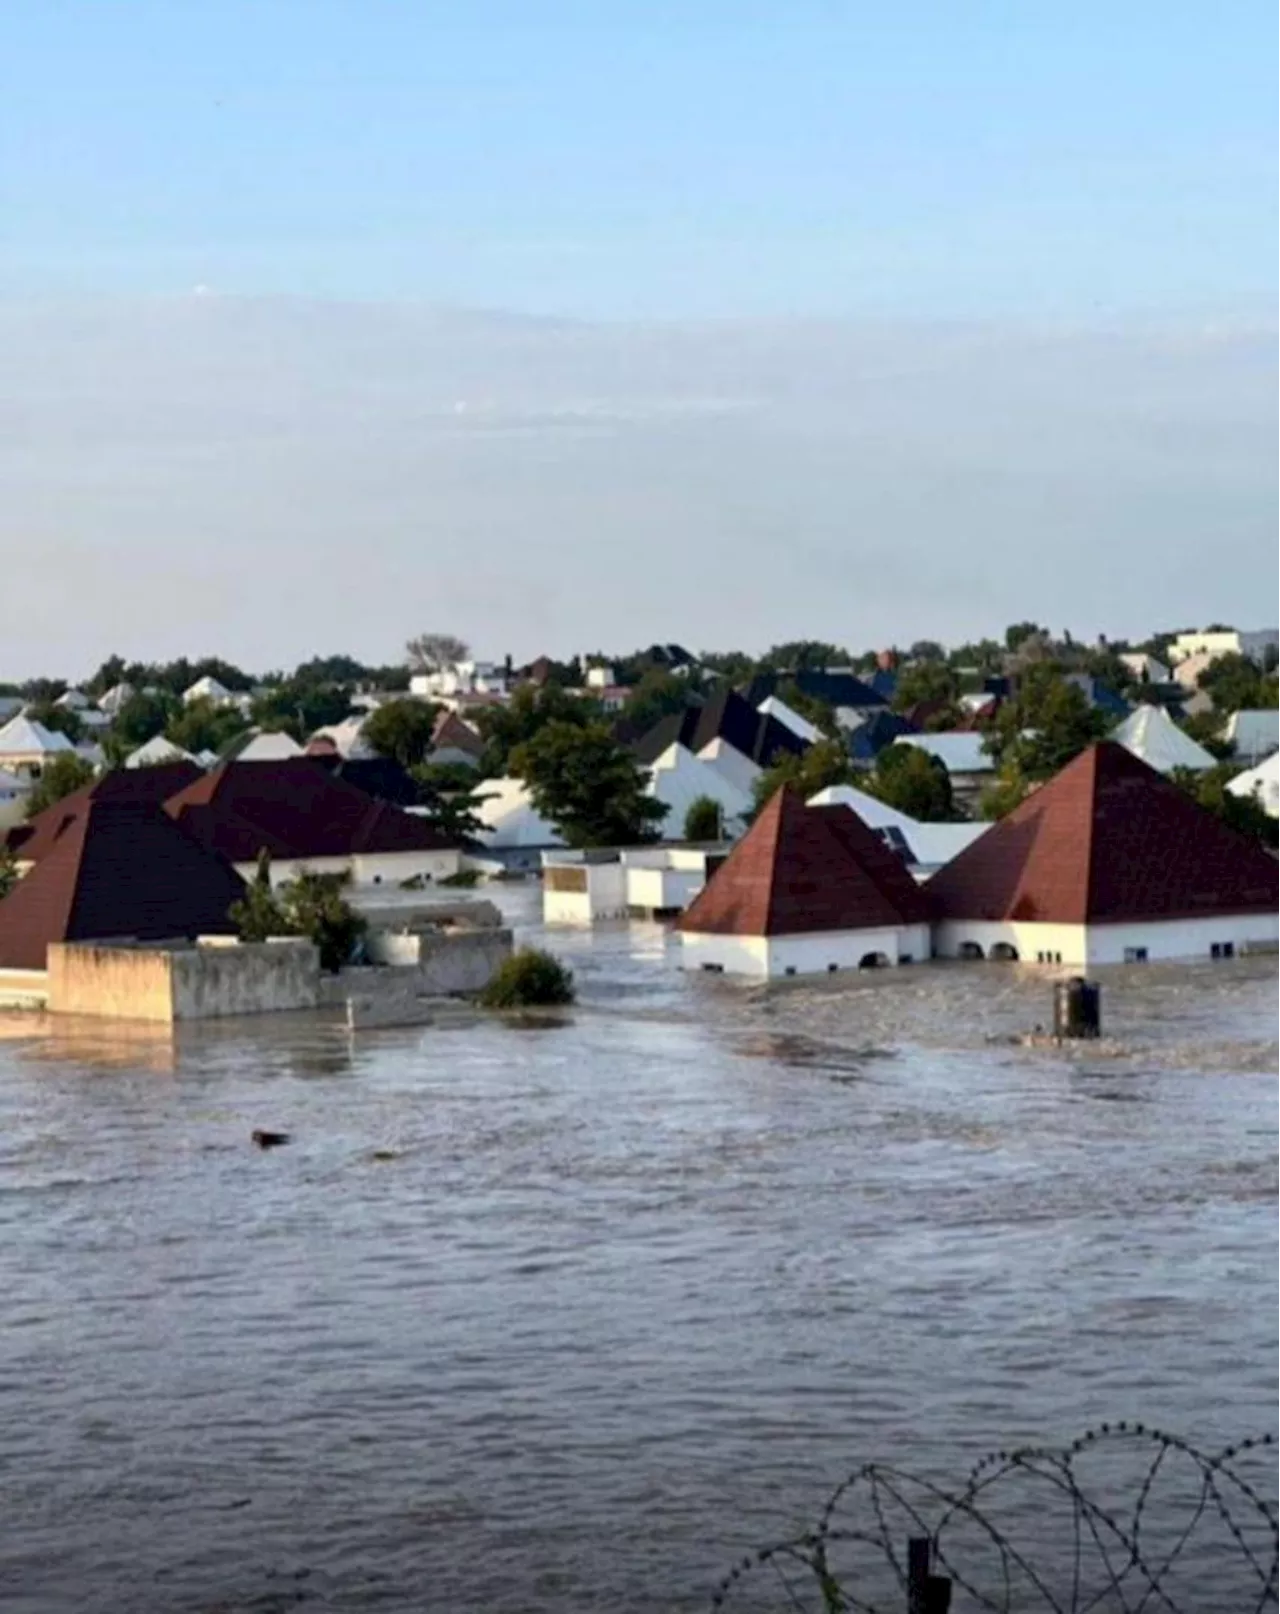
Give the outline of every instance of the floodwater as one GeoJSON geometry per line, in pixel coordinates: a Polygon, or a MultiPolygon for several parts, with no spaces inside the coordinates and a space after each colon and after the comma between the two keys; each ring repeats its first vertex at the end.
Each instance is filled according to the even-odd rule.
{"type": "MultiPolygon", "coordinates": [[[[278,1609],[574,1611],[706,1609],[720,1575],[749,1549],[807,1528],[844,1473],[874,1459],[956,1483],[987,1448],[1066,1440],[1101,1419],[1145,1419],[1211,1448],[1276,1425],[1276,979],[1273,959],[1105,973],[1106,1045],[1066,1052],[1018,1047],[1008,1039],[1050,1014],[1045,977],[1006,966],[929,967],[766,990],[680,975],[657,927],[624,927],[552,939],[578,972],[582,1003],[556,1023],[511,1024],[459,1009],[431,1028],[357,1035],[311,1018],[276,1017],[130,1036],[9,1018],[0,1044],[0,1606],[9,1614],[185,1614],[278,1609]],[[288,1130],[291,1146],[263,1154],[248,1143],[255,1126],[288,1130]]],[[[728,1608],[799,1607],[761,1570],[735,1586],[728,1608]]],[[[1040,1516],[1015,1487],[1012,1529],[1040,1516]]],[[[533,892],[502,894],[526,921],[533,892]]]]}

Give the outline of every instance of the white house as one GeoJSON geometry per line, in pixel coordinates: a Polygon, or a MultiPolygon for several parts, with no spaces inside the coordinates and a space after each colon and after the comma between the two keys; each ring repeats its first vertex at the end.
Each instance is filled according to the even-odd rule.
{"type": "Polygon", "coordinates": [[[428,673],[414,674],[410,680],[410,694],[424,698],[456,697],[467,695],[489,695],[506,696],[508,692],[508,681],[505,668],[492,662],[467,660],[455,663],[428,673]]]}
{"type": "Polygon", "coordinates": [[[791,708],[788,704],[775,695],[769,695],[758,705],[757,710],[765,715],[772,716],[787,727],[793,733],[810,744],[818,742],[824,737],[820,729],[791,708]]]}
{"type": "Polygon", "coordinates": [[[72,742],[59,731],[51,730],[20,712],[0,729],[0,766],[11,772],[24,773],[29,777],[38,778],[44,767],[56,756],[75,753],[76,749],[72,742]]]}
{"type": "Polygon", "coordinates": [[[565,846],[564,840],[555,826],[541,816],[533,805],[527,785],[519,777],[489,778],[475,786],[476,814],[484,827],[475,836],[495,861],[512,870],[531,871],[538,869],[542,851],[565,846]]]}
{"type": "Polygon", "coordinates": [[[1276,709],[1241,710],[1231,714],[1223,732],[1223,737],[1234,746],[1236,758],[1242,762],[1255,763],[1280,748],[1280,713],[1276,709]]]}
{"type": "Polygon", "coordinates": [[[1255,767],[1249,769],[1233,778],[1225,788],[1234,795],[1245,798],[1254,797],[1271,818],[1280,818],[1280,752],[1273,752],[1269,757],[1255,767]]]}
{"type": "Polygon", "coordinates": [[[1164,708],[1148,704],[1138,706],[1113,732],[1112,739],[1163,775],[1176,769],[1207,770],[1216,766],[1216,759],[1174,723],[1164,708]]]}
{"type": "Polygon", "coordinates": [[[673,742],[648,768],[647,794],[667,807],[667,816],[659,828],[666,839],[683,839],[685,821],[689,808],[697,799],[708,798],[716,801],[721,813],[721,836],[729,840],[740,834],[753,804],[752,792],[743,789],[725,772],[711,762],[695,756],[678,742],[673,742]]]}
{"type": "Polygon", "coordinates": [[[662,918],[682,912],[703,888],[709,875],[723,858],[723,852],[706,848],[649,846],[608,851],[545,851],[541,854],[544,921],[549,924],[584,925],[631,916],[662,918]]]}
{"type": "Polygon", "coordinates": [[[938,823],[920,821],[851,786],[840,785],[826,788],[809,799],[808,805],[818,807],[839,806],[851,811],[886,842],[905,862],[917,879],[926,879],[980,837],[990,827],[986,821],[938,823]]]}
{"type": "Polygon", "coordinates": [[[216,705],[224,705],[233,703],[235,699],[232,693],[217,679],[209,674],[198,679],[183,692],[182,698],[183,704],[190,704],[198,700],[207,700],[216,705]]]}
{"type": "Polygon", "coordinates": [[[786,788],[776,793],[678,921],[684,968],[769,978],[831,972],[929,958],[931,943],[927,900],[899,858],[847,807],[807,807],[795,792],[786,788]]]}
{"type": "Polygon", "coordinates": [[[174,744],[159,733],[130,753],[125,759],[124,766],[131,769],[153,766],[178,761],[193,761],[197,760],[189,753],[174,744]]]}
{"type": "Polygon", "coordinates": [[[709,764],[738,792],[751,797],[753,785],[763,772],[762,768],[723,737],[716,736],[705,744],[696,754],[698,759],[709,764]]]}
{"type": "Polygon", "coordinates": [[[370,713],[364,712],[337,723],[320,727],[310,735],[308,746],[322,752],[331,749],[344,758],[355,760],[367,758],[374,754],[372,748],[363,737],[363,727],[370,713]]]}
{"type": "Polygon", "coordinates": [[[1190,958],[1227,958],[1251,949],[1273,949],[1277,941],[1277,863],[1260,844],[1236,834],[1183,790],[1112,741],[1086,750],[932,878],[928,889],[935,908],[934,954],[951,958],[987,958],[1076,967],[1190,958]]]}
{"type": "Polygon", "coordinates": [[[33,788],[33,781],[29,776],[0,767],[0,830],[7,830],[25,819],[27,802],[33,788]]]}
{"type": "Polygon", "coordinates": [[[913,747],[938,760],[948,773],[953,793],[959,801],[971,803],[995,774],[995,761],[985,748],[985,735],[980,731],[957,730],[934,733],[900,735],[892,744],[913,747]]]}
{"type": "Polygon", "coordinates": [[[1118,659],[1134,679],[1144,683],[1163,684],[1170,682],[1171,671],[1168,665],[1149,653],[1140,651],[1120,653],[1118,659]]]}
{"type": "Polygon", "coordinates": [[[240,762],[259,761],[280,761],[304,755],[304,748],[286,732],[258,730],[239,739],[224,753],[227,760],[233,759],[240,762]]]}
{"type": "Polygon", "coordinates": [[[1268,629],[1253,631],[1225,629],[1219,630],[1181,633],[1168,646],[1169,659],[1175,666],[1195,655],[1207,655],[1211,661],[1230,654],[1238,654],[1262,663],[1268,650],[1280,649],[1280,629],[1268,629]]]}
{"type": "Polygon", "coordinates": [[[89,708],[92,704],[87,694],[77,688],[73,687],[65,691],[54,704],[63,709],[79,713],[89,708]]]}
{"type": "Polygon", "coordinates": [[[102,695],[97,703],[98,709],[111,718],[118,716],[120,711],[127,702],[132,699],[136,691],[129,683],[123,681],[113,686],[102,695]]]}

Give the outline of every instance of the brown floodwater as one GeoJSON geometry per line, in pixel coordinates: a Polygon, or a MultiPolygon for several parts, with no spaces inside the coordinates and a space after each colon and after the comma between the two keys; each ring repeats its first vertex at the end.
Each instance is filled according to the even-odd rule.
{"type": "MultiPolygon", "coordinates": [[[[705,1609],[722,1572],[747,1549],[805,1528],[842,1474],[873,1459],[956,1481],[988,1447],[1065,1440],[1100,1419],[1142,1418],[1212,1446],[1275,1427],[1277,1390],[1276,989],[1274,959],[1104,972],[1105,1044],[1062,1052],[1009,1040],[1051,1014],[1047,979],[1009,966],[930,967],[767,990],[680,975],[662,930],[621,926],[552,938],[579,974],[581,1004],[555,1022],[521,1026],[457,1009],[429,1028],[351,1035],[314,1017],[274,1016],[160,1034],[5,1020],[0,1048],[0,1604],[7,1614],[181,1614],[278,1609],[575,1611],[705,1609]],[[290,1147],[263,1153],[248,1142],[256,1126],[288,1131],[290,1147]]],[[[728,1607],[790,1608],[779,1581],[747,1576],[728,1607]]],[[[1014,1490],[1010,1529],[1035,1530],[1039,1504],[1014,1490]]],[[[532,892],[501,894],[530,932],[532,892]]]]}

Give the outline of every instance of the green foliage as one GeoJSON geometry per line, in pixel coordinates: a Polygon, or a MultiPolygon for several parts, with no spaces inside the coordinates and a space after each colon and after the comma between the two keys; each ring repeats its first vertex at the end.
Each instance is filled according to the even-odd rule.
{"type": "Polygon", "coordinates": [[[1017,696],[1002,707],[988,736],[987,749],[997,759],[1001,770],[1029,782],[1047,779],[1108,732],[1109,718],[1093,707],[1079,687],[1065,681],[1058,666],[1043,662],[1026,669],[1020,681],[1017,696]]]}
{"type": "Polygon", "coordinates": [[[1005,647],[1010,653],[1018,651],[1027,640],[1034,636],[1047,634],[1047,630],[1031,620],[1008,625],[1005,634],[1005,647]]]}
{"type": "Polygon", "coordinates": [[[469,647],[465,641],[453,635],[440,633],[422,633],[406,643],[406,661],[415,672],[434,672],[468,659],[469,647]]]}
{"type": "Polygon", "coordinates": [[[112,725],[111,733],[129,751],[137,748],[164,731],[180,709],[172,696],[137,692],[123,704],[112,725]]]}
{"type": "Polygon", "coordinates": [[[370,713],[362,728],[362,737],[378,755],[396,761],[407,770],[412,770],[426,761],[431,749],[433,733],[441,708],[434,703],[410,698],[387,702],[370,713]]]}
{"type": "Polygon", "coordinates": [[[996,674],[1002,670],[1004,659],[1004,651],[1000,644],[988,637],[979,641],[963,644],[952,649],[947,658],[950,665],[955,668],[974,668],[981,674],[996,674]]]}
{"type": "Polygon", "coordinates": [[[772,647],[760,659],[759,666],[763,669],[790,672],[802,670],[823,670],[830,667],[845,667],[850,665],[853,659],[848,651],[826,642],[802,640],[786,642],[772,647]]]}
{"type": "Polygon", "coordinates": [[[94,769],[83,757],[70,753],[59,753],[46,763],[27,800],[26,813],[29,820],[51,805],[89,784],[94,779],[94,769]]]}
{"type": "Polygon", "coordinates": [[[487,797],[478,793],[476,771],[460,764],[432,764],[428,762],[419,764],[410,770],[418,791],[418,805],[425,809],[425,816],[440,831],[455,840],[461,841],[473,838],[485,827],[477,809],[487,797]]]}
{"type": "Polygon", "coordinates": [[[80,741],[84,736],[84,726],[79,717],[73,710],[59,706],[51,702],[38,702],[27,705],[26,714],[32,722],[37,722],[49,731],[61,733],[72,742],[80,741]]]}
{"type": "Polygon", "coordinates": [[[255,699],[250,713],[252,723],[265,731],[286,732],[301,744],[317,728],[342,722],[351,712],[350,689],[344,686],[292,679],[285,681],[255,699]]]}
{"type": "Polygon", "coordinates": [[[937,660],[914,662],[901,668],[898,673],[891,704],[894,711],[905,712],[920,703],[941,700],[953,706],[960,693],[960,681],[954,669],[937,660]]]}
{"type": "Polygon", "coordinates": [[[1201,805],[1239,833],[1273,847],[1277,846],[1280,823],[1268,815],[1256,797],[1234,795],[1226,787],[1239,771],[1238,765],[1227,763],[1213,769],[1197,770],[1175,769],[1169,777],[1201,805]]]}
{"type": "Polygon", "coordinates": [[[126,662],[117,654],[109,657],[105,660],[84,687],[87,694],[97,698],[126,679],[126,662]]]}
{"type": "Polygon", "coordinates": [[[794,680],[785,680],[778,686],[777,697],[799,716],[805,718],[829,738],[838,738],[839,732],[835,709],[828,703],[803,691],[794,680]]]}
{"type": "Polygon", "coordinates": [[[481,873],[477,868],[459,869],[454,874],[443,877],[436,882],[438,887],[461,888],[473,888],[480,883],[481,873]]]}
{"type": "Polygon", "coordinates": [[[558,828],[568,844],[575,847],[626,845],[654,839],[667,808],[645,794],[646,777],[630,753],[615,740],[604,722],[578,723],[555,719],[540,727],[535,735],[512,753],[509,766],[527,783],[535,808],[558,828]]]}
{"type": "Polygon", "coordinates": [[[784,753],[753,783],[753,799],[756,813],[784,785],[792,785],[806,801],[820,791],[834,785],[854,783],[857,774],[843,741],[832,739],[824,739],[813,744],[801,755],[784,753]]]}
{"type": "Polygon", "coordinates": [[[1223,720],[1221,714],[1216,711],[1196,713],[1183,717],[1180,725],[1188,735],[1220,761],[1229,760],[1235,752],[1231,742],[1224,739],[1221,732],[1223,720]]]}
{"type": "Polygon", "coordinates": [[[756,659],[743,651],[713,652],[702,651],[698,655],[699,662],[707,671],[718,675],[731,684],[739,684],[747,681],[756,671],[756,659]]]}
{"type": "Polygon", "coordinates": [[[946,658],[946,652],[943,646],[938,642],[929,640],[920,640],[913,643],[908,650],[908,658],[912,663],[927,662],[944,662],[946,658]]]}
{"type": "Polygon", "coordinates": [[[20,879],[16,858],[10,848],[5,844],[0,843],[0,900],[9,895],[20,879]]]}
{"type": "Polygon", "coordinates": [[[207,751],[220,754],[227,745],[250,726],[237,707],[219,705],[205,698],[198,698],[179,709],[166,726],[165,735],[170,742],[191,754],[207,751]]]}
{"type": "Polygon", "coordinates": [[[890,743],[879,752],[874,771],[862,784],[866,791],[897,810],[921,821],[950,821],[956,817],[951,781],[948,772],[941,762],[917,746],[890,743]]]}
{"type": "Polygon", "coordinates": [[[1275,674],[1268,676],[1257,663],[1242,655],[1230,654],[1216,659],[1200,674],[1199,687],[1209,693],[1219,713],[1275,707],[1277,703],[1275,674]]]}
{"type": "Polygon", "coordinates": [[[512,757],[514,752],[534,739],[551,722],[583,728],[600,719],[598,703],[584,697],[569,694],[556,685],[542,686],[524,685],[517,689],[508,704],[481,710],[476,719],[479,730],[487,744],[481,762],[481,772],[487,777],[502,777],[513,771],[512,757]]]}
{"type": "Polygon", "coordinates": [[[522,948],[506,960],[480,995],[480,1002],[487,1008],[504,1009],[568,1005],[573,1002],[576,995],[572,971],[547,952],[531,948],[522,948]]]}
{"type": "Polygon", "coordinates": [[[643,734],[668,715],[683,711],[690,703],[691,692],[689,680],[659,669],[652,669],[644,674],[634,687],[621,712],[621,718],[635,734],[643,734]]]}
{"type": "Polygon", "coordinates": [[[994,821],[1004,817],[1018,805],[1028,794],[1029,784],[1015,768],[1011,766],[1001,772],[993,782],[985,787],[980,796],[978,806],[979,817],[988,821],[994,821]]]}
{"type": "Polygon", "coordinates": [[[305,872],[273,893],[271,888],[269,863],[264,853],[258,859],[258,869],[245,898],[232,906],[229,916],[236,925],[241,939],[247,942],[262,942],[274,936],[298,936],[308,938],[319,950],[321,968],[333,974],[350,962],[367,927],[365,919],[351,908],[341,893],[347,876],[305,872]]]}
{"type": "Polygon", "coordinates": [[[722,835],[723,808],[715,799],[706,795],[695,798],[690,804],[684,818],[683,833],[685,840],[695,842],[709,842],[718,841],[722,835]]]}

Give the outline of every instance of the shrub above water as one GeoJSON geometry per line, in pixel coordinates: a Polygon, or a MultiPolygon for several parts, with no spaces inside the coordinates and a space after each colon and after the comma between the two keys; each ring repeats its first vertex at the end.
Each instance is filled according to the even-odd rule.
{"type": "Polygon", "coordinates": [[[480,1002],[489,1008],[516,1008],[563,1005],[574,1002],[575,992],[572,972],[551,955],[539,949],[525,948],[515,953],[503,963],[481,995],[480,1002]]]}

